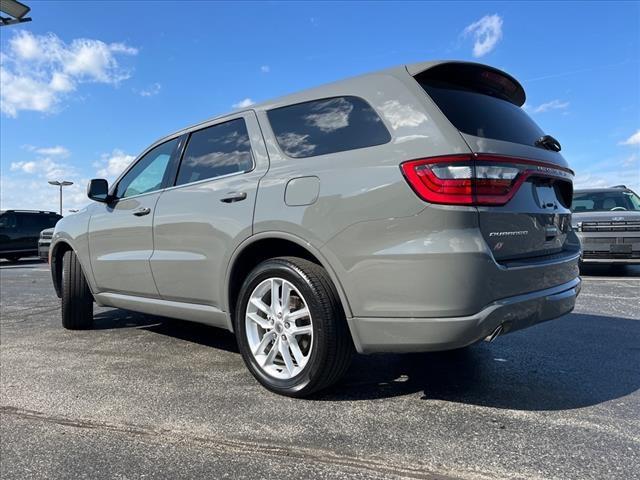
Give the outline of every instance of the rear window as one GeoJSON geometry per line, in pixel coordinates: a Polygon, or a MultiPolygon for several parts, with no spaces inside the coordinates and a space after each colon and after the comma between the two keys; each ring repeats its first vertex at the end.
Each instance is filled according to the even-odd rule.
{"type": "Polygon", "coordinates": [[[514,80],[497,71],[473,65],[446,64],[426,71],[414,77],[444,114],[459,131],[474,136],[534,146],[536,142],[544,133],[519,105],[524,102],[524,91],[514,80]]]}
{"type": "Polygon", "coordinates": [[[384,144],[390,141],[391,136],[378,115],[368,103],[360,98],[352,96],[343,96],[307,102],[270,110],[267,114],[280,148],[290,157],[303,158],[384,144]]]}
{"type": "Polygon", "coordinates": [[[23,213],[18,215],[18,219],[19,227],[31,231],[39,231],[43,229],[55,226],[55,225],[60,217],[56,215],[43,214],[37,213],[23,213]]]}
{"type": "Polygon", "coordinates": [[[575,192],[571,208],[573,212],[604,211],[640,211],[640,199],[633,191],[610,191],[606,192],[575,192]]]}

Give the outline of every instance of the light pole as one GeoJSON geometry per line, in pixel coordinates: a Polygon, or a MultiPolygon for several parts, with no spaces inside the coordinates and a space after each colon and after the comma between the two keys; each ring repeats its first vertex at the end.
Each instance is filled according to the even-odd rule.
{"type": "Polygon", "coordinates": [[[15,0],[0,0],[0,10],[1,12],[9,15],[9,17],[0,16],[0,26],[12,25],[31,21],[31,18],[25,16],[30,10],[31,8],[15,0]]]}
{"type": "Polygon", "coordinates": [[[49,184],[60,187],[59,188],[59,195],[60,215],[64,214],[63,213],[62,204],[62,191],[63,187],[73,185],[73,182],[67,181],[48,181],[49,184]]]}

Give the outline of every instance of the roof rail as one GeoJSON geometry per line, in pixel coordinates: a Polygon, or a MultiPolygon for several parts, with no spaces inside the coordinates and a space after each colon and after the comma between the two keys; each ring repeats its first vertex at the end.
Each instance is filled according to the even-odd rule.
{"type": "Polygon", "coordinates": [[[614,186],[609,188],[621,188],[626,189],[628,188],[624,185],[616,185],[614,186]]]}
{"type": "Polygon", "coordinates": [[[50,211],[39,210],[19,209],[9,209],[5,210],[2,210],[2,213],[14,212],[19,213],[31,213],[50,214],[54,214],[59,215],[59,213],[58,212],[50,211]]]}

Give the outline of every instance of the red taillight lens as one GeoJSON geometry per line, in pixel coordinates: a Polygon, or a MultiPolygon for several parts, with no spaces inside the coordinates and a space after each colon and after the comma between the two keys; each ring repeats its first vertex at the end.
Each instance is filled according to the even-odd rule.
{"type": "Polygon", "coordinates": [[[572,172],[566,169],[528,160],[505,157],[484,155],[457,155],[408,161],[401,165],[402,172],[414,191],[424,200],[431,203],[461,205],[504,205],[510,200],[523,182],[530,176],[550,177],[571,182],[572,172]]]}

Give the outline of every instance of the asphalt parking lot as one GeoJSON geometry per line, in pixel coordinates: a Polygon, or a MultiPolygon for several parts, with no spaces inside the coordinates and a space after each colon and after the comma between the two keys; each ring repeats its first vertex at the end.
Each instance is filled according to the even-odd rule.
{"type": "Polygon", "coordinates": [[[584,272],[584,286],[574,314],[454,353],[358,356],[341,384],[309,401],[278,397],[259,386],[244,367],[232,335],[216,328],[111,309],[96,309],[96,325],[93,331],[72,332],[61,329],[58,304],[46,264],[27,260],[17,264],[0,263],[1,312],[0,381],[0,476],[4,479],[53,478],[265,478],[578,479],[640,479],[640,267],[622,269],[592,268],[584,272]]]}

